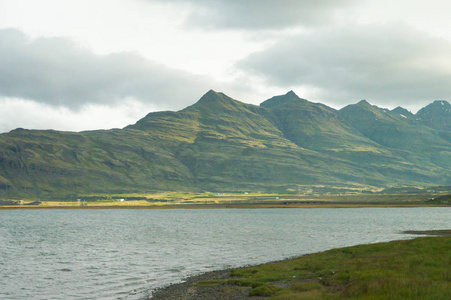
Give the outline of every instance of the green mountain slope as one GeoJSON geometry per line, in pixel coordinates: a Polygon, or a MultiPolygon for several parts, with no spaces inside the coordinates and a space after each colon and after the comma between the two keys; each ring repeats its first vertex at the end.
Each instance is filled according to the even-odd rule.
{"type": "Polygon", "coordinates": [[[447,130],[451,130],[451,105],[446,101],[440,100],[442,101],[435,101],[427,106],[419,110],[416,116],[422,123],[432,128],[437,129],[443,131],[447,130]]]}
{"type": "Polygon", "coordinates": [[[112,193],[147,192],[161,190],[208,191],[278,191],[295,190],[310,185],[359,187],[363,186],[436,185],[445,185],[450,183],[450,143],[444,136],[445,129],[437,129],[400,108],[390,111],[378,108],[364,102],[349,106],[339,111],[298,97],[292,92],[271,98],[258,106],[242,103],[220,93],[209,91],[196,103],[178,112],[156,112],[123,129],[89,131],[77,133],[46,130],[29,130],[19,129],[0,135],[0,197],[57,197],[88,193],[112,193]]]}
{"type": "MultiPolygon", "coordinates": [[[[438,173],[445,173],[440,164],[438,156],[433,157],[434,163],[422,157],[423,152],[439,153],[450,146],[428,128],[415,122],[412,114],[401,108],[396,108],[392,112],[375,107],[364,101],[354,106],[350,106],[339,111],[330,108],[322,104],[312,103],[304,99],[298,98],[292,91],[287,94],[274,97],[262,103],[261,106],[269,108],[276,119],[276,123],[283,133],[285,137],[298,145],[318,152],[325,153],[358,165],[371,172],[375,178],[388,177],[395,181],[422,181],[436,177],[438,173]],[[406,153],[402,140],[408,140],[409,147],[416,143],[422,144],[437,143],[432,147],[428,146],[420,152],[411,151],[406,153]],[[391,126],[395,129],[393,133],[385,131],[391,126]],[[403,130],[399,125],[408,122],[403,130]],[[384,121],[378,123],[377,118],[384,121]],[[385,142],[389,140],[392,144],[385,142]]],[[[336,168],[331,163],[330,168],[336,168]]]]}
{"type": "Polygon", "coordinates": [[[261,106],[270,109],[276,125],[283,132],[284,137],[301,147],[353,161],[359,163],[371,161],[391,160],[402,161],[401,157],[394,157],[392,153],[379,144],[367,137],[344,121],[336,110],[322,104],[312,103],[304,99],[300,98],[292,92],[290,92],[282,96],[276,96],[262,103],[261,106]]]}
{"type": "Polygon", "coordinates": [[[347,106],[339,111],[340,116],[352,126],[368,138],[389,149],[392,153],[397,154],[405,159],[426,170],[439,173],[444,172],[443,167],[447,168],[451,168],[451,157],[450,155],[451,143],[444,138],[440,131],[430,127],[418,117],[407,113],[404,109],[400,108],[391,111],[374,106],[363,100],[356,104],[347,106]]]}
{"type": "Polygon", "coordinates": [[[291,91],[284,96],[276,96],[263,102],[260,106],[270,109],[275,119],[275,125],[283,132],[284,137],[301,147],[308,149],[322,151],[330,151],[347,149],[352,148],[356,144],[360,145],[365,144],[369,147],[374,146],[374,143],[360,135],[356,130],[341,122],[335,110],[324,105],[312,103],[304,99],[299,98],[294,92],[291,91]]]}
{"type": "MultiPolygon", "coordinates": [[[[344,170],[339,176],[353,177],[353,168],[359,168],[339,159],[300,147],[285,137],[283,132],[273,123],[275,119],[272,112],[266,108],[245,104],[232,99],[221,93],[210,91],[195,104],[175,114],[170,123],[171,127],[165,127],[164,132],[173,134],[178,132],[179,128],[189,128],[186,133],[182,131],[185,139],[180,141],[174,152],[177,159],[189,168],[199,186],[210,189],[221,189],[225,188],[241,190],[251,187],[263,188],[299,184],[315,184],[319,182],[339,183],[333,170],[326,170],[328,163],[337,164],[337,168],[344,170]]],[[[162,127],[160,116],[155,114],[150,114],[141,121],[126,128],[141,130],[147,132],[160,132],[162,127]]]]}
{"type": "Polygon", "coordinates": [[[188,184],[189,172],[184,165],[175,160],[173,154],[164,148],[153,145],[153,137],[142,133],[126,130],[115,130],[74,133],[47,131],[15,130],[8,134],[0,135],[1,152],[0,161],[0,170],[3,194],[10,195],[20,194],[41,196],[64,193],[98,192],[131,191],[144,188],[152,189],[161,188],[170,188],[163,184],[175,181],[188,184]]]}
{"type": "Polygon", "coordinates": [[[451,105],[447,102],[442,100],[440,101],[435,101],[427,106],[419,110],[415,117],[424,124],[436,130],[439,136],[451,143],[451,105]]]}

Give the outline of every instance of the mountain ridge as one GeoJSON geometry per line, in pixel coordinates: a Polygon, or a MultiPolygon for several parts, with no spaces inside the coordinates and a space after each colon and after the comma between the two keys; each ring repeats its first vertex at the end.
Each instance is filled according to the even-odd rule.
{"type": "Polygon", "coordinates": [[[136,122],[121,129],[97,130],[76,133],[47,130],[30,130],[18,129],[0,135],[0,197],[18,197],[22,196],[51,197],[85,193],[172,190],[199,191],[300,191],[309,186],[362,187],[393,187],[405,185],[448,185],[451,179],[451,138],[447,125],[451,118],[447,113],[448,102],[439,102],[420,113],[407,115],[408,111],[400,107],[391,111],[374,106],[364,100],[338,110],[300,98],[292,91],[263,101],[259,106],[240,102],[222,93],[210,90],[195,103],[179,111],[152,112],[136,122]],[[440,117],[440,123],[426,122],[424,115],[429,120],[440,117]],[[445,111],[436,108],[439,104],[445,111]]]}

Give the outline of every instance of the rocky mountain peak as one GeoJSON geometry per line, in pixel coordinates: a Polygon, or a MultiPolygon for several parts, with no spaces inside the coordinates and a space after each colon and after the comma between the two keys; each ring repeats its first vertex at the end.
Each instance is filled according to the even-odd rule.
{"type": "Polygon", "coordinates": [[[260,106],[268,108],[271,108],[284,105],[286,104],[295,103],[308,103],[308,101],[299,97],[291,90],[284,95],[275,96],[261,103],[260,106]]]}
{"type": "Polygon", "coordinates": [[[434,102],[419,110],[416,116],[420,120],[427,125],[433,128],[443,130],[451,130],[451,105],[447,101],[441,100],[436,100],[434,102]]]}
{"type": "Polygon", "coordinates": [[[393,114],[398,115],[405,118],[410,118],[414,116],[411,112],[406,109],[402,107],[399,106],[397,107],[391,111],[393,114]]]}

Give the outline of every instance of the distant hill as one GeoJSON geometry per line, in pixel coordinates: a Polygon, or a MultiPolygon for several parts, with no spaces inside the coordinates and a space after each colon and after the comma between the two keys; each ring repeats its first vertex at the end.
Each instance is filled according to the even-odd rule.
{"type": "Polygon", "coordinates": [[[143,192],[167,190],[200,191],[257,191],[292,192],[308,190],[311,186],[342,187],[357,189],[380,187],[451,185],[451,106],[445,101],[437,101],[423,108],[415,116],[400,106],[392,111],[374,106],[365,101],[338,110],[302,99],[292,92],[266,100],[259,106],[242,103],[211,89],[196,103],[182,110],[150,113],[139,121],[122,129],[87,131],[78,133],[47,130],[32,130],[18,129],[0,135],[0,197],[71,197],[78,194],[143,192]]]}

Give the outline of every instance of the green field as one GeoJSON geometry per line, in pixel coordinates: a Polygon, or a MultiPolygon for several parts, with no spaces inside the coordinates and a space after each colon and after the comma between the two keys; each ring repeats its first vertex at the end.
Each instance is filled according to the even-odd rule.
{"type": "Polygon", "coordinates": [[[203,288],[222,287],[224,291],[236,289],[242,290],[242,286],[249,287],[247,291],[249,296],[270,296],[270,299],[419,299],[451,299],[451,237],[426,237],[409,240],[358,246],[336,249],[279,262],[232,270],[230,277],[222,280],[202,281],[194,284],[199,294],[203,288]]]}
{"type": "Polygon", "coordinates": [[[428,193],[408,194],[354,194],[332,195],[315,195],[248,193],[190,193],[166,192],[164,193],[105,194],[93,194],[79,195],[75,197],[48,200],[30,199],[19,200],[15,199],[0,199],[0,207],[7,208],[49,208],[53,207],[70,208],[183,208],[224,208],[231,207],[235,208],[246,207],[260,208],[271,207],[345,207],[368,206],[449,206],[451,198],[448,194],[432,194],[428,193]]]}

